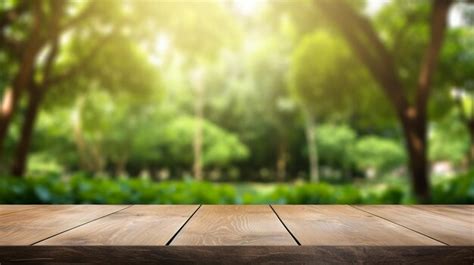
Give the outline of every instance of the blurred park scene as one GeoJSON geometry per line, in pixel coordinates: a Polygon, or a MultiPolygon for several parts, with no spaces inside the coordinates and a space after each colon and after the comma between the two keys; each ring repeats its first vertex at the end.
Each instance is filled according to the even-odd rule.
{"type": "Polygon", "coordinates": [[[213,204],[292,203],[296,204],[375,203],[474,203],[474,2],[446,0],[130,0],[0,0],[0,203],[206,203],[213,204]]]}

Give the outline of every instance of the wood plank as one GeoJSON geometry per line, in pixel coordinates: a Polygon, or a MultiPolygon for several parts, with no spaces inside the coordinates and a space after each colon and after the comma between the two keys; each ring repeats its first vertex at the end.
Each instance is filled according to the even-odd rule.
{"type": "Polygon", "coordinates": [[[165,245],[182,226],[199,206],[197,205],[136,205],[119,212],[110,215],[41,242],[37,245],[165,245]]]}
{"type": "Polygon", "coordinates": [[[397,247],[357,246],[224,246],[30,246],[8,247],[0,247],[0,264],[7,264],[140,264],[273,264],[382,264],[386,265],[411,264],[472,264],[474,257],[474,247],[435,246],[437,247],[421,246],[397,247]]]}
{"type": "Polygon", "coordinates": [[[289,229],[302,245],[318,245],[343,246],[347,245],[356,246],[391,246],[442,245],[441,243],[397,225],[390,222],[366,213],[346,205],[273,205],[275,211],[289,229]]]}
{"type": "Polygon", "coordinates": [[[409,206],[372,205],[370,206],[356,206],[363,210],[382,217],[395,223],[402,225],[443,242],[449,245],[474,245],[474,220],[462,220],[446,216],[446,214],[442,214],[431,211],[409,206]]]}
{"type": "Polygon", "coordinates": [[[35,205],[0,205],[0,215],[9,214],[11,213],[23,211],[35,208],[41,206],[35,205]]]}
{"type": "Polygon", "coordinates": [[[268,205],[203,205],[196,213],[171,243],[171,245],[298,245],[284,227],[268,205]]]}
{"type": "Polygon", "coordinates": [[[55,205],[46,207],[42,206],[27,210],[4,215],[0,215],[0,245],[29,245],[74,227],[109,214],[127,207],[122,205],[55,205]]]}
{"type": "Polygon", "coordinates": [[[473,223],[474,221],[474,205],[413,205],[413,207],[421,209],[426,210],[449,217],[467,222],[469,222],[473,223]]]}

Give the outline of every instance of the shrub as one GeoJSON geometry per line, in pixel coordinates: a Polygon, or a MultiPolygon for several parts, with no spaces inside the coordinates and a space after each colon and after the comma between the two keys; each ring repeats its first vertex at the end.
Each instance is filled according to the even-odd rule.
{"type": "Polygon", "coordinates": [[[459,176],[451,178],[445,179],[435,184],[432,190],[433,203],[444,204],[474,204],[474,170],[459,176]]]}
{"type": "Polygon", "coordinates": [[[372,168],[378,173],[384,173],[401,166],[405,163],[405,154],[403,148],[400,143],[395,142],[395,141],[374,136],[367,136],[358,140],[354,149],[354,160],[358,168],[365,170],[372,168]]]}
{"type": "MultiPolygon", "coordinates": [[[[123,178],[113,179],[106,177],[97,177],[93,178],[79,174],[68,177],[57,175],[53,175],[37,177],[28,177],[23,179],[8,177],[0,177],[0,204],[35,204],[39,203],[72,204],[84,203],[95,204],[242,204],[250,204],[254,203],[263,204],[271,203],[306,204],[388,204],[411,203],[413,199],[409,192],[409,188],[405,183],[364,186],[348,185],[333,185],[326,183],[309,183],[266,185],[244,184],[231,185],[219,183],[189,181],[171,181],[155,182],[147,178],[139,178],[131,179],[123,178]]],[[[474,171],[456,177],[445,179],[434,184],[432,189],[433,203],[468,204],[474,203],[474,171]]]]}

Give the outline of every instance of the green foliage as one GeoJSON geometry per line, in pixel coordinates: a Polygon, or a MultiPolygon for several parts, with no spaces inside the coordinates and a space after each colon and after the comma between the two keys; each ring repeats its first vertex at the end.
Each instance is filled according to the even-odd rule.
{"type": "Polygon", "coordinates": [[[348,170],[354,168],[366,172],[373,170],[376,175],[382,175],[388,173],[402,166],[406,163],[406,158],[404,148],[401,142],[397,142],[390,138],[386,138],[374,135],[361,137],[357,137],[356,131],[346,125],[338,125],[330,123],[325,123],[316,128],[316,139],[319,150],[318,153],[322,167],[330,167],[331,169],[348,170]]]}
{"type": "MultiPolygon", "coordinates": [[[[338,125],[331,123],[322,123],[316,130],[316,138],[320,163],[322,167],[331,169],[327,175],[334,177],[336,173],[343,176],[347,170],[356,170],[356,172],[374,173],[379,177],[401,167],[406,164],[406,156],[403,143],[392,138],[373,135],[358,137],[355,130],[346,125],[338,125]]],[[[450,147],[453,148],[462,147],[461,150],[465,150],[466,145],[463,137],[463,142],[450,147]]],[[[448,149],[448,147],[441,147],[435,144],[434,148],[441,148],[448,149]]],[[[462,158],[464,154],[457,152],[456,154],[462,158]]],[[[448,138],[444,140],[450,141],[448,138]]]]}
{"type": "Polygon", "coordinates": [[[63,108],[56,108],[54,112],[43,111],[40,115],[33,141],[32,152],[31,159],[34,161],[29,161],[28,166],[31,174],[41,174],[50,173],[49,169],[53,167],[43,171],[38,169],[45,168],[39,164],[41,163],[58,165],[56,172],[62,172],[66,168],[77,163],[78,159],[78,156],[72,135],[70,118],[71,120],[71,115],[70,111],[63,108]]]}
{"type": "Polygon", "coordinates": [[[301,184],[293,186],[281,186],[277,188],[272,196],[273,198],[277,198],[277,203],[282,203],[297,204],[301,203],[312,204],[335,204],[358,203],[362,203],[363,199],[361,194],[355,187],[349,186],[335,186],[325,183],[320,183],[316,184],[301,184]]]}
{"type": "MultiPolygon", "coordinates": [[[[150,124],[150,121],[153,117],[154,112],[150,111],[151,107],[149,103],[135,99],[131,99],[126,96],[121,96],[95,90],[85,98],[80,99],[72,111],[71,127],[71,131],[74,135],[74,141],[83,161],[89,157],[93,160],[103,159],[104,166],[109,162],[115,165],[122,163],[126,163],[130,157],[140,154],[143,159],[152,157],[156,158],[156,150],[152,149],[153,145],[147,145],[143,143],[145,130],[149,133],[156,129],[156,124],[150,124]]],[[[152,98],[152,94],[148,97],[152,98]]],[[[97,168],[100,170],[104,168],[97,168]]]]}
{"type": "MultiPolygon", "coordinates": [[[[274,1],[243,0],[237,1],[218,1],[85,0],[81,1],[41,1],[45,22],[55,19],[51,4],[64,4],[66,12],[58,20],[68,28],[59,35],[59,51],[51,70],[52,78],[64,76],[49,85],[36,123],[29,155],[29,175],[25,180],[0,178],[0,201],[31,203],[402,203],[411,202],[409,185],[397,169],[406,164],[397,116],[379,86],[365,67],[314,5],[314,0],[274,1]],[[306,178],[308,170],[305,115],[315,118],[316,143],[322,181],[341,182],[345,185],[299,183],[275,185],[239,184],[235,185],[170,181],[157,183],[147,179],[134,179],[79,176],[78,171],[97,176],[149,175],[156,179],[186,179],[192,169],[197,95],[191,73],[193,69],[203,70],[203,131],[204,138],[202,158],[207,179],[246,181],[291,181],[306,178]],[[256,11],[245,14],[237,9],[240,4],[256,5],[256,11]],[[363,180],[358,177],[375,170],[376,180],[363,180]],[[69,25],[72,17],[89,10],[83,18],[69,25]],[[386,179],[392,175],[400,181],[392,184],[386,179]]],[[[474,40],[472,27],[467,26],[448,27],[430,97],[429,128],[429,155],[432,162],[443,160],[453,164],[453,172],[461,172],[469,146],[468,135],[456,112],[451,92],[454,86],[462,91],[461,109],[473,115],[474,40]]],[[[395,70],[408,90],[414,89],[428,38],[431,1],[394,0],[382,5],[378,12],[367,16],[363,12],[364,0],[350,0],[349,4],[372,23],[395,63],[395,70]]],[[[28,6],[24,13],[6,17],[0,33],[0,45],[0,90],[2,94],[11,86],[22,60],[17,49],[9,51],[8,46],[30,39],[34,22],[32,5],[28,1],[0,0],[0,14],[24,1],[28,6]]],[[[432,191],[436,202],[472,202],[472,174],[436,182],[432,191]]],[[[0,170],[6,170],[12,162],[23,122],[28,93],[23,92],[13,119],[0,164],[0,170]]],[[[35,61],[34,81],[45,79],[46,56],[52,45],[51,27],[46,23],[40,28],[46,39],[35,61]]],[[[361,37],[361,45],[370,46],[369,39],[361,37]]],[[[366,50],[370,58],[377,60],[372,50],[366,50]]],[[[406,98],[413,104],[413,93],[406,98]]]]}
{"type": "Polygon", "coordinates": [[[448,161],[459,165],[464,160],[469,147],[469,137],[464,125],[456,115],[458,113],[452,112],[447,114],[444,118],[430,128],[429,139],[429,156],[432,161],[448,161]]]}
{"type": "MultiPolygon", "coordinates": [[[[238,161],[244,159],[249,155],[247,147],[241,143],[237,136],[220,128],[211,122],[204,120],[202,124],[203,128],[203,165],[207,167],[222,167],[229,166],[231,162],[238,161]]],[[[171,123],[164,127],[160,137],[160,145],[166,158],[190,166],[192,163],[192,145],[196,123],[195,119],[188,117],[183,117],[174,119],[171,123]]]]}
{"type": "Polygon", "coordinates": [[[169,182],[155,183],[147,179],[120,179],[116,180],[100,177],[91,179],[80,175],[76,175],[69,178],[55,176],[51,176],[34,178],[28,178],[24,180],[4,178],[0,181],[0,196],[2,203],[25,203],[29,201],[31,203],[85,203],[106,204],[141,203],[166,204],[217,203],[226,204],[233,203],[236,196],[235,191],[231,185],[220,185],[208,183],[194,182],[169,182]]]}
{"type": "Polygon", "coordinates": [[[202,60],[204,61],[213,59],[219,54],[219,50],[224,47],[235,47],[238,42],[241,32],[239,26],[233,18],[231,11],[222,3],[216,0],[204,1],[162,1],[158,3],[153,1],[142,1],[131,1],[135,5],[132,5],[130,12],[144,18],[151,23],[146,24],[144,27],[147,33],[152,36],[157,33],[157,24],[161,32],[169,37],[174,47],[184,53],[190,61],[191,65],[202,60]]]}
{"type": "MultiPolygon", "coordinates": [[[[94,91],[93,95],[83,99],[82,103],[70,112],[66,112],[58,116],[52,116],[46,113],[42,116],[39,134],[40,139],[45,138],[46,143],[38,142],[36,148],[42,150],[47,145],[49,153],[42,153],[41,157],[44,162],[61,164],[66,166],[77,164],[80,158],[77,153],[85,159],[95,160],[99,157],[102,161],[102,167],[107,165],[116,166],[121,163],[130,163],[133,168],[144,168],[148,165],[155,165],[158,161],[161,166],[172,168],[190,168],[193,160],[192,149],[195,122],[193,118],[184,116],[179,118],[172,119],[166,115],[164,110],[145,103],[134,105],[122,101],[116,96],[114,101],[108,92],[94,91]],[[70,134],[76,135],[71,139],[70,134]],[[85,150],[76,150],[81,147],[85,150]],[[78,128],[81,128],[78,136],[78,128]]],[[[210,122],[205,120],[203,124],[204,139],[203,150],[203,165],[210,168],[221,168],[228,167],[233,163],[247,158],[249,154],[248,148],[241,142],[236,134],[227,131],[210,122]]],[[[35,162],[29,169],[37,171],[39,167],[35,162]]],[[[85,169],[94,171],[94,168],[86,167],[85,169]]],[[[56,108],[55,113],[61,113],[56,108]]]]}
{"type": "Polygon", "coordinates": [[[474,52],[472,48],[474,45],[474,29],[471,27],[462,27],[460,28],[452,29],[448,31],[446,44],[443,47],[440,62],[441,71],[439,71],[438,76],[441,80],[439,82],[447,83],[448,86],[455,86],[466,90],[474,94],[474,52]]]}
{"type": "Polygon", "coordinates": [[[340,111],[344,109],[346,90],[349,86],[344,79],[339,75],[350,59],[350,54],[348,49],[336,35],[323,31],[318,31],[305,37],[294,51],[289,76],[289,86],[294,95],[303,106],[312,116],[317,117],[327,115],[336,109],[340,111]]]}
{"type": "MultiPolygon", "coordinates": [[[[326,183],[310,184],[301,183],[297,184],[282,184],[263,187],[247,184],[235,185],[188,181],[173,181],[155,182],[147,178],[129,179],[125,178],[113,179],[102,177],[91,178],[84,175],[77,174],[69,177],[64,176],[52,175],[40,177],[29,177],[22,179],[7,177],[0,178],[0,203],[21,203],[25,204],[46,203],[68,204],[72,203],[113,204],[252,204],[280,203],[301,204],[389,204],[408,203],[412,202],[407,185],[403,183],[379,186],[375,185],[356,186],[348,185],[331,185],[326,183]]],[[[446,178],[434,184],[432,189],[433,203],[442,204],[474,204],[474,171],[456,177],[446,178]]]]}
{"type": "Polygon", "coordinates": [[[351,155],[356,137],[355,131],[346,125],[323,124],[316,128],[316,139],[319,150],[320,159],[327,164],[335,167],[342,166],[342,168],[346,168],[350,164],[352,159],[351,155]]]}
{"type": "Polygon", "coordinates": [[[432,194],[433,198],[433,203],[444,204],[474,204],[474,171],[470,170],[472,171],[466,173],[459,176],[452,177],[443,179],[434,185],[432,194]]]}
{"type": "Polygon", "coordinates": [[[430,111],[435,118],[441,119],[445,118],[447,114],[455,120],[462,116],[462,111],[468,117],[474,116],[474,111],[472,107],[474,96],[474,53],[472,48],[474,44],[474,30],[470,27],[467,26],[450,29],[446,35],[446,40],[440,56],[439,71],[436,72],[435,81],[436,88],[433,95],[430,106],[430,111]],[[453,107],[457,108],[458,113],[458,117],[454,117],[448,110],[453,107]]]}
{"type": "Polygon", "coordinates": [[[393,55],[398,74],[404,85],[412,92],[416,86],[417,75],[412,73],[418,73],[420,66],[422,60],[418,59],[423,57],[423,53],[430,33],[429,28],[429,23],[425,23],[430,19],[431,6],[431,1],[413,1],[398,0],[390,2],[386,5],[376,14],[374,24],[379,34],[393,55]]]}
{"type": "Polygon", "coordinates": [[[367,136],[357,140],[354,149],[353,158],[358,168],[365,170],[373,169],[378,173],[388,172],[404,165],[406,158],[402,143],[389,139],[373,136],[367,136]]]}

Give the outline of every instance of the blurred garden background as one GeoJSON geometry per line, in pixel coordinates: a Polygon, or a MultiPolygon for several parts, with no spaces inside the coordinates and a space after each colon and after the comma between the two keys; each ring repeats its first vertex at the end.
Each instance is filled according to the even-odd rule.
{"type": "Polygon", "coordinates": [[[0,9],[0,203],[250,203],[394,203],[474,203],[474,5],[473,1],[429,0],[133,0],[1,0],[0,9]]]}

